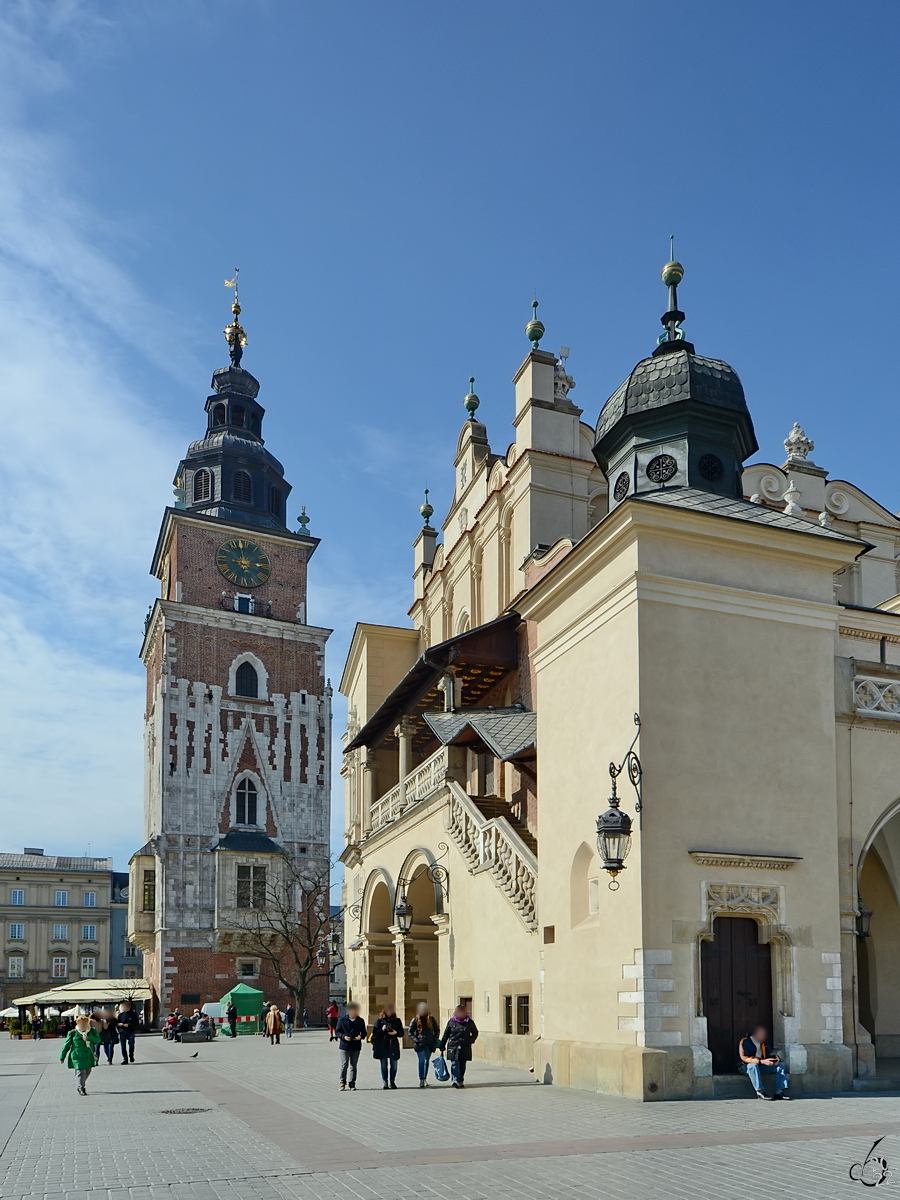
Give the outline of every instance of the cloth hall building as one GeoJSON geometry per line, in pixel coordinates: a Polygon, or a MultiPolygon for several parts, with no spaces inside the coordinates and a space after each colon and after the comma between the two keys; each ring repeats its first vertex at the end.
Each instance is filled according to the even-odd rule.
{"type": "MultiPolygon", "coordinates": [[[[232,362],[214,372],[204,437],[191,445],[176,474],[176,503],[164,513],[151,567],[161,591],[148,616],[141,655],[146,668],[144,844],[130,860],[129,937],[144,953],[145,974],[163,1011],[217,1001],[238,981],[253,985],[284,1007],[288,991],[271,973],[272,964],[254,933],[253,914],[281,889],[301,889],[299,879],[327,877],[330,803],[331,691],[324,674],[324,652],[329,630],[308,624],[307,567],[319,541],[307,533],[305,510],[296,533],[285,525],[289,486],[281,465],[264,445],[258,381],[240,365],[246,340],[235,295],[234,322],[225,329],[232,362]]],[[[319,973],[306,1000],[312,1014],[327,1005],[327,974],[319,973]]]]}
{"type": "Polygon", "coordinates": [[[648,1100],[714,1096],[718,1077],[736,1072],[738,1039],[759,1021],[771,1027],[797,1092],[866,1085],[900,1061],[900,520],[854,484],[832,478],[810,458],[815,446],[795,424],[780,463],[761,460],[742,384],[732,366],[701,354],[684,337],[676,290],[683,268],[670,262],[662,273],[670,294],[661,340],[605,403],[582,417],[564,361],[542,350],[536,316],[526,331],[533,345],[515,375],[514,439],[507,450],[492,448],[473,393],[454,456],[455,492],[439,538],[428,503],[415,544],[410,626],[357,625],[341,684],[350,708],[343,767],[346,789],[346,930],[348,989],[371,1020],[388,998],[408,1017],[422,999],[443,1019],[464,1000],[482,1032],[475,1053],[535,1070],[541,1080],[648,1100]],[[617,859],[597,836],[598,815],[632,818],[617,859]],[[609,764],[623,767],[612,806],[609,764]]]}

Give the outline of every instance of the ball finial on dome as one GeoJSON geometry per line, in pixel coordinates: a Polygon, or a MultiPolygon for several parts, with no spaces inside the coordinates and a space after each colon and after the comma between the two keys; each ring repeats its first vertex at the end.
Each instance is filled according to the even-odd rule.
{"type": "Polygon", "coordinates": [[[428,502],[429,490],[426,488],[424,492],[425,499],[419,510],[422,517],[423,517],[425,526],[430,528],[430,519],[434,512],[433,506],[428,502]]]}
{"type": "Polygon", "coordinates": [[[531,341],[533,351],[538,349],[540,340],[545,332],[545,327],[537,317],[538,301],[535,299],[532,304],[532,319],[527,325],[525,330],[527,338],[531,341]]]}
{"type": "Polygon", "coordinates": [[[475,378],[470,376],[469,383],[469,391],[464,400],[464,405],[468,412],[470,418],[474,420],[475,413],[480,404],[480,400],[474,392],[474,386],[475,378]]]}

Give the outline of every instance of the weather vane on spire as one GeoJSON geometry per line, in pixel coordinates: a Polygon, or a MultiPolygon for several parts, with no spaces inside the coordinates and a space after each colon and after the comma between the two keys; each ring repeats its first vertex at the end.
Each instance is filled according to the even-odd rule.
{"type": "Polygon", "coordinates": [[[234,278],[230,280],[226,279],[223,284],[229,288],[234,288],[234,298],[231,308],[233,315],[233,321],[224,328],[224,335],[229,347],[230,358],[233,366],[238,367],[241,361],[243,351],[247,344],[246,334],[239,322],[241,307],[239,301],[239,268],[235,268],[234,278]]]}

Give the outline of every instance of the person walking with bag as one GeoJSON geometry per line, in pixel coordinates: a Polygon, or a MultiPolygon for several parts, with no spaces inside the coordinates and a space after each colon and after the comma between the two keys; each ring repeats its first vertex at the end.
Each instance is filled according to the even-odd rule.
{"type": "Polygon", "coordinates": [[[472,1058],[472,1044],[478,1039],[478,1031],[473,1019],[469,1016],[464,1005],[458,1005],[447,1024],[438,1047],[445,1054],[451,1065],[452,1088],[463,1088],[467,1064],[472,1058]]]}
{"type": "Polygon", "coordinates": [[[336,1029],[341,1062],[340,1077],[340,1090],[344,1090],[348,1085],[350,1090],[356,1090],[357,1066],[362,1042],[366,1036],[367,1029],[365,1021],[359,1015],[359,1004],[350,1003],[344,1016],[339,1019],[336,1029]]]}
{"type": "Polygon", "coordinates": [[[388,1003],[384,1007],[380,1016],[375,1022],[372,1033],[373,1054],[380,1062],[384,1090],[397,1089],[395,1081],[404,1032],[403,1023],[397,1015],[393,1004],[388,1003]]]}
{"type": "Polygon", "coordinates": [[[281,1014],[276,1004],[272,1003],[270,1006],[265,1018],[265,1032],[269,1037],[271,1045],[280,1044],[280,1036],[284,1029],[284,1024],[282,1020],[281,1014]]]}
{"type": "Polygon", "coordinates": [[[67,1034],[60,1055],[60,1062],[65,1063],[68,1057],[67,1066],[75,1070],[77,1091],[80,1096],[86,1095],[86,1082],[95,1064],[94,1047],[100,1043],[100,1035],[92,1025],[90,1017],[86,1014],[80,1014],[75,1020],[75,1028],[67,1034]]]}
{"type": "Polygon", "coordinates": [[[418,1058],[418,1066],[419,1088],[428,1087],[427,1079],[430,1060],[437,1047],[439,1036],[439,1028],[426,1003],[422,1002],[417,1007],[417,1012],[410,1024],[408,1034],[418,1058]]]}

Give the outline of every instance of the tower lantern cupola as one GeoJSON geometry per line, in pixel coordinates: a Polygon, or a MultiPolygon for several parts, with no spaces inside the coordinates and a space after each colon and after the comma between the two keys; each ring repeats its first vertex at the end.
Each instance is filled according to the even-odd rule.
{"type": "Polygon", "coordinates": [[[669,305],[661,319],[665,330],[651,356],[642,360],[604,405],[596,429],[594,455],[609,480],[611,509],[630,496],[665,488],[686,487],[741,498],[741,465],[758,447],[740,379],[728,363],[698,355],[692,343],[685,341],[682,326],[686,316],[678,307],[677,289],[685,270],[671,255],[661,275],[668,289],[669,305]]]}
{"type": "Polygon", "coordinates": [[[286,529],[286,505],[291,486],[284,478],[284,466],[265,448],[261,425],[266,410],[257,401],[260,383],[240,365],[247,339],[239,320],[241,308],[237,297],[237,272],[233,281],[226,281],[226,285],[236,287],[232,306],[233,320],[223,331],[229,348],[230,365],[217,369],[212,376],[213,393],[206,401],[207,431],[202,439],[191,444],[179,467],[175,482],[186,509],[280,530],[286,529]]]}

